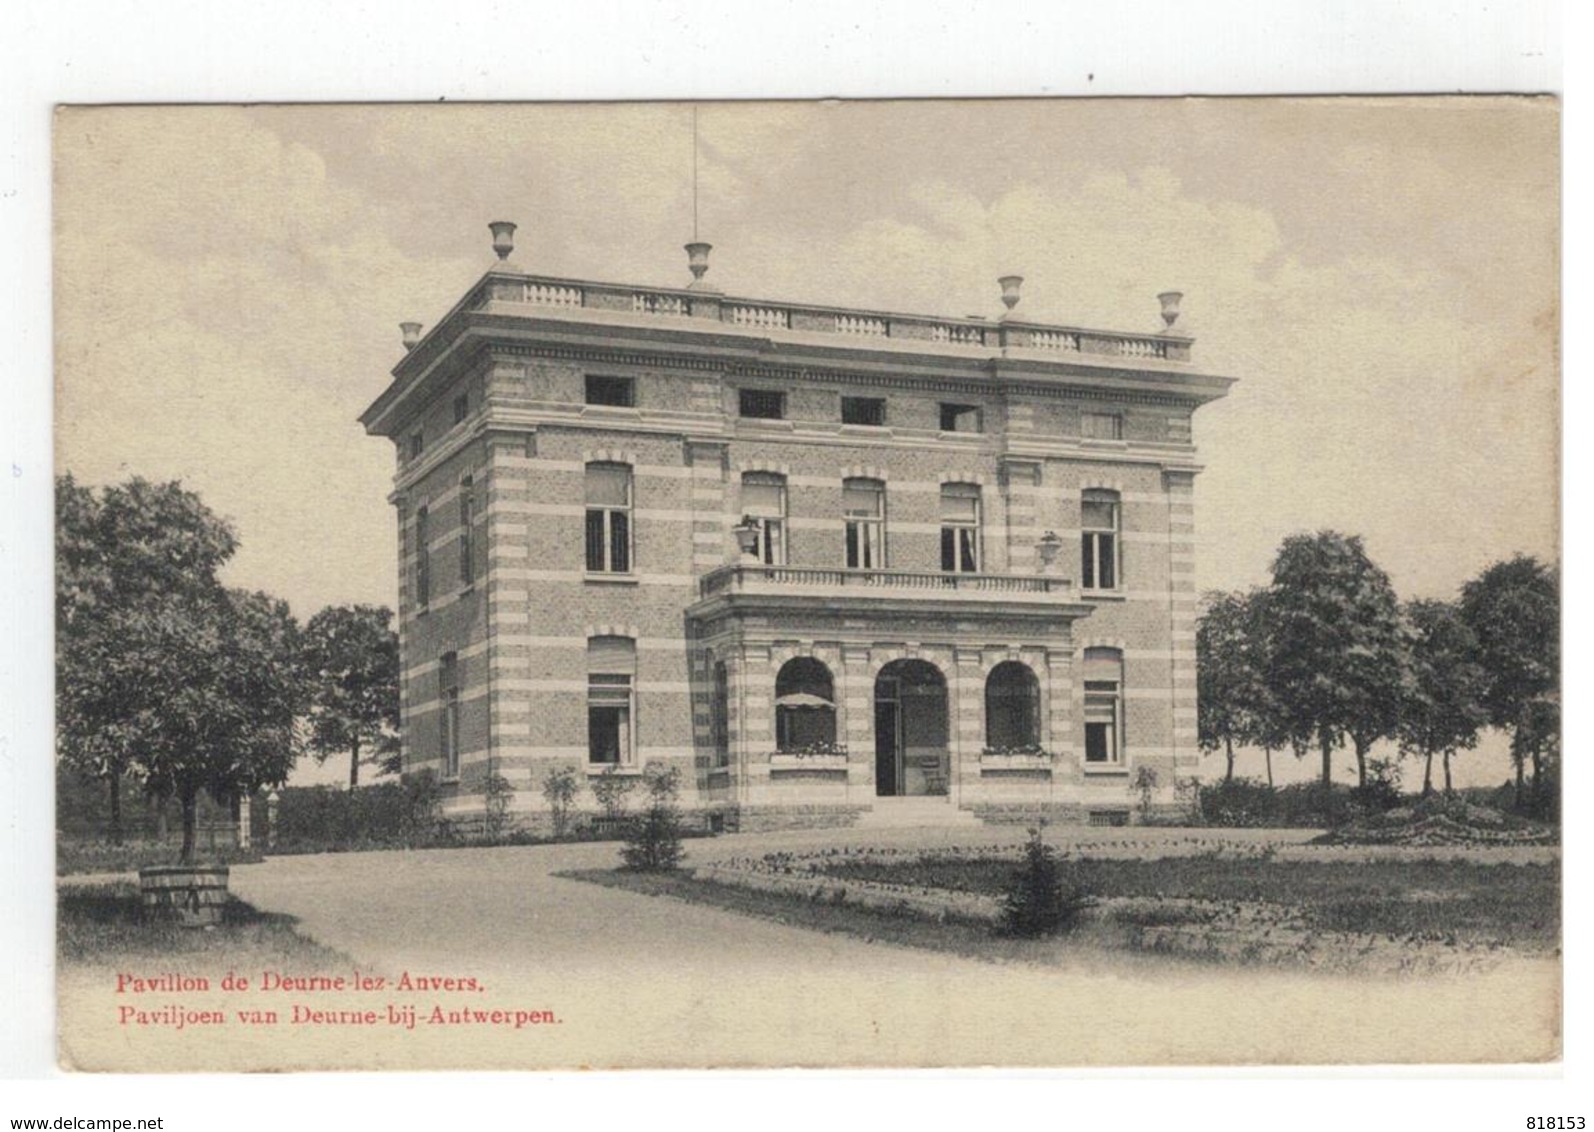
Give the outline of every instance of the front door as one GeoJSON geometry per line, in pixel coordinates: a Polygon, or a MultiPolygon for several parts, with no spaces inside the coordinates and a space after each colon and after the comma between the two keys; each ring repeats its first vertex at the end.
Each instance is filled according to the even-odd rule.
{"type": "Polygon", "coordinates": [[[900,709],[896,680],[883,679],[877,682],[875,702],[875,776],[877,796],[896,796],[899,792],[900,758],[900,709]]]}

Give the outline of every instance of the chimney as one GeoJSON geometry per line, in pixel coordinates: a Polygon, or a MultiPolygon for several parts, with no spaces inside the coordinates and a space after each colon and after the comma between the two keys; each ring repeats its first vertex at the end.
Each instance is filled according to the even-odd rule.
{"type": "Polygon", "coordinates": [[[403,347],[407,352],[413,350],[420,340],[422,327],[422,323],[411,321],[399,323],[401,331],[403,347]]]}

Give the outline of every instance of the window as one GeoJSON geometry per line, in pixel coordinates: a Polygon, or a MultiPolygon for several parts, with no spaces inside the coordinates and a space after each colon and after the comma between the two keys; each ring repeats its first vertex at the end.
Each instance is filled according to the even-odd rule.
{"type": "Polygon", "coordinates": [[[753,521],[758,531],[757,555],[761,562],[772,565],[783,565],[786,561],[785,528],[786,496],[786,481],[784,476],[774,473],[748,472],[743,474],[741,495],[742,513],[753,521]]]}
{"type": "Polygon", "coordinates": [[[941,526],[941,569],[946,572],[975,573],[980,569],[980,488],[972,484],[945,484],[941,490],[940,508],[941,526]]]}
{"type": "Polygon", "coordinates": [[[589,764],[608,766],[628,766],[634,764],[633,726],[634,684],[636,665],[635,642],[627,637],[595,637],[588,640],[588,688],[589,764]]]}
{"type": "Polygon", "coordinates": [[[625,574],[631,572],[631,505],[632,479],[630,466],[614,463],[591,463],[586,465],[585,484],[586,517],[585,522],[586,570],[590,573],[610,573],[625,574]]]}
{"type": "Polygon", "coordinates": [[[1123,734],[1122,655],[1117,649],[1088,647],[1085,651],[1084,682],[1085,761],[1087,765],[1106,766],[1118,765],[1122,763],[1123,734]]]}
{"type": "Polygon", "coordinates": [[[462,587],[470,588],[475,582],[474,525],[475,514],[473,477],[466,476],[461,480],[459,492],[459,514],[461,529],[459,540],[459,558],[460,580],[462,587]]]}
{"type": "Polygon", "coordinates": [[[1083,438],[1088,439],[1118,441],[1123,439],[1123,418],[1121,414],[1111,413],[1083,412],[1081,419],[1081,434],[1083,438]]]}
{"type": "Polygon", "coordinates": [[[885,565],[884,520],[885,490],[883,482],[870,479],[847,479],[843,485],[843,506],[845,521],[845,539],[846,567],[856,569],[882,569],[885,565]]]}
{"type": "Polygon", "coordinates": [[[940,428],[941,432],[978,433],[982,431],[982,415],[980,407],[962,404],[940,403],[940,428]]]}
{"type": "Polygon", "coordinates": [[[445,779],[458,777],[460,769],[461,734],[460,729],[460,708],[457,654],[449,651],[441,656],[439,670],[441,717],[440,751],[442,766],[442,775],[445,779]]]}
{"type": "Polygon", "coordinates": [[[845,396],[841,398],[841,420],[845,424],[883,427],[886,422],[885,418],[886,404],[884,398],[849,397],[845,396]]]}
{"type": "Polygon", "coordinates": [[[631,408],[635,406],[635,384],[633,378],[587,374],[585,380],[585,400],[587,405],[594,405],[631,408]]]}
{"type": "Polygon", "coordinates": [[[775,686],[775,716],[777,749],[783,752],[801,751],[833,746],[836,738],[836,722],[832,674],[824,663],[809,657],[798,657],[786,662],[777,674],[775,686]]]}
{"type": "Polygon", "coordinates": [[[419,458],[424,451],[424,432],[418,430],[411,434],[409,442],[409,458],[413,460],[419,458]]]}
{"type": "Polygon", "coordinates": [[[783,392],[756,389],[740,389],[739,394],[739,415],[744,418],[767,419],[785,419],[785,396],[783,392]]]}
{"type": "Polygon", "coordinates": [[[468,394],[461,394],[453,400],[453,418],[456,425],[463,422],[468,415],[469,407],[469,401],[468,394]]]}
{"type": "Polygon", "coordinates": [[[714,766],[729,766],[729,694],[727,665],[723,661],[713,664],[712,732],[714,749],[714,766]]]}
{"type": "Polygon", "coordinates": [[[1121,571],[1118,551],[1120,512],[1119,497],[1115,492],[1092,490],[1084,492],[1081,513],[1082,543],[1081,585],[1084,590],[1113,590],[1119,587],[1121,571]]]}
{"type": "Polygon", "coordinates": [[[1010,750],[1015,748],[1038,747],[1040,742],[1039,723],[1039,682],[1033,671],[1025,664],[1015,661],[1005,661],[994,667],[988,677],[985,692],[986,724],[986,746],[996,750],[1010,750]]]}
{"type": "Polygon", "coordinates": [[[416,560],[416,602],[419,607],[423,608],[429,605],[431,582],[428,509],[424,506],[417,508],[415,519],[416,560]]]}

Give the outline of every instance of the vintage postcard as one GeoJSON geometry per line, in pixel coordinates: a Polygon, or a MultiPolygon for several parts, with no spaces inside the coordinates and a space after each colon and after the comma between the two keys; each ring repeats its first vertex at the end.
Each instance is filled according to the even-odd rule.
{"type": "Polygon", "coordinates": [[[1560,1057],[1559,103],[1529,96],[875,102],[63,107],[55,120],[58,1043],[62,1066],[89,1071],[1525,1063],[1560,1057]]]}

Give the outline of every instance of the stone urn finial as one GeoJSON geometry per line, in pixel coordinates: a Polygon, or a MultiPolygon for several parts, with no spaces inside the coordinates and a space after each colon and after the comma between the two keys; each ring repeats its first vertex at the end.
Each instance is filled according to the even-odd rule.
{"type": "Polygon", "coordinates": [[[739,523],[731,529],[736,540],[741,561],[748,562],[758,562],[757,552],[760,530],[759,524],[750,516],[744,515],[739,523]]]}
{"type": "Polygon", "coordinates": [[[1007,275],[999,278],[998,282],[1002,290],[1002,301],[1009,315],[1020,301],[1020,288],[1023,282],[1023,277],[1019,275],[1007,275]]]}
{"type": "Polygon", "coordinates": [[[1184,294],[1179,291],[1167,291],[1160,293],[1157,297],[1161,305],[1161,316],[1165,325],[1165,330],[1171,331],[1180,316],[1180,305],[1184,294]]]}
{"type": "Polygon", "coordinates": [[[412,351],[420,340],[422,327],[422,323],[411,321],[399,323],[402,336],[402,343],[406,351],[412,351]]]}
{"type": "Polygon", "coordinates": [[[684,246],[689,258],[689,266],[693,279],[689,287],[693,289],[699,289],[708,286],[704,281],[704,277],[709,267],[709,254],[713,246],[708,242],[695,241],[684,246]]]}
{"type": "Polygon", "coordinates": [[[1041,572],[1045,574],[1051,573],[1063,543],[1061,538],[1054,530],[1047,530],[1036,543],[1041,572]]]}
{"type": "Polygon", "coordinates": [[[493,237],[492,247],[501,261],[507,261],[514,249],[514,234],[517,228],[516,223],[505,221],[495,221],[488,224],[493,237]]]}

